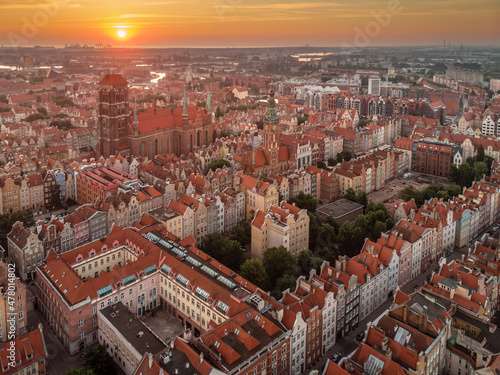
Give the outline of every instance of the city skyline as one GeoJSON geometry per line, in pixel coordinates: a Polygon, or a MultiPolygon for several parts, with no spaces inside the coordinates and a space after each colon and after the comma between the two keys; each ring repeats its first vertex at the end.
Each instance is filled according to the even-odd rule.
{"type": "Polygon", "coordinates": [[[298,46],[353,47],[419,45],[491,45],[497,45],[500,26],[496,20],[500,10],[500,4],[493,0],[484,0],[479,8],[473,3],[462,1],[431,1],[391,0],[387,1],[359,0],[350,3],[342,1],[322,1],[308,2],[297,0],[275,1],[218,0],[207,2],[198,1],[154,0],[134,4],[111,1],[105,3],[89,0],[45,0],[40,2],[24,1],[0,1],[0,7],[2,11],[1,42],[4,46],[62,45],[76,43],[93,45],[100,42],[118,47],[249,47],[298,46]]]}

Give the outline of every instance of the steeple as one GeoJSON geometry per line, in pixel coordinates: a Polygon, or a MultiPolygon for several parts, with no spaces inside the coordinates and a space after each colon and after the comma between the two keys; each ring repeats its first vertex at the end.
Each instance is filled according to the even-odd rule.
{"type": "Polygon", "coordinates": [[[138,125],[137,107],[136,101],[136,98],[134,95],[134,124],[136,128],[138,125]]]}
{"type": "Polygon", "coordinates": [[[172,112],[174,109],[174,100],[172,92],[172,87],[170,87],[170,108],[172,112]]]}
{"type": "Polygon", "coordinates": [[[265,118],[269,121],[274,121],[277,119],[275,109],[274,89],[274,81],[272,78],[271,80],[269,92],[269,97],[268,104],[269,102],[268,112],[265,118]]]}
{"type": "Polygon", "coordinates": [[[187,109],[186,92],[184,89],[183,105],[183,117],[186,117],[187,119],[188,114],[187,109]]]}
{"type": "Polygon", "coordinates": [[[154,113],[156,116],[157,112],[156,103],[156,98],[154,93],[153,95],[153,105],[154,113]]]}
{"type": "Polygon", "coordinates": [[[209,90],[207,93],[207,100],[206,104],[208,112],[212,112],[211,97],[209,90]]]}
{"type": "Polygon", "coordinates": [[[255,165],[256,164],[255,159],[255,150],[253,150],[253,154],[252,165],[255,165]]]}

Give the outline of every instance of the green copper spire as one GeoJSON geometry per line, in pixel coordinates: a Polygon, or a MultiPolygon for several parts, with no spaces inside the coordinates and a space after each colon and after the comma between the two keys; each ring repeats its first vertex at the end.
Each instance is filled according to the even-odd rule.
{"type": "Polygon", "coordinates": [[[134,95],[134,125],[136,125],[137,127],[138,123],[137,108],[136,99],[134,95]]]}
{"type": "Polygon", "coordinates": [[[174,100],[172,92],[172,87],[170,87],[170,108],[172,112],[174,109],[174,100]]]}
{"type": "Polygon", "coordinates": [[[255,165],[256,164],[255,159],[255,150],[253,150],[253,157],[252,164],[255,165]]]}
{"type": "Polygon", "coordinates": [[[183,109],[183,116],[187,117],[188,116],[187,107],[186,95],[186,91],[184,89],[183,109]]]}
{"type": "Polygon", "coordinates": [[[206,107],[207,105],[207,109],[210,113],[212,111],[211,98],[210,92],[208,90],[207,95],[207,100],[206,107]]]}

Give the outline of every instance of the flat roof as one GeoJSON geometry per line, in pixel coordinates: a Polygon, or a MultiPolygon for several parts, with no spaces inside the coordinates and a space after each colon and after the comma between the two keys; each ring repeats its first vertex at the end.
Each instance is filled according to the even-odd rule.
{"type": "Polygon", "coordinates": [[[317,209],[317,211],[325,215],[329,215],[335,217],[333,218],[341,217],[347,214],[356,210],[363,209],[364,206],[358,203],[349,200],[344,198],[343,198],[336,201],[322,206],[317,209]]]}
{"type": "Polygon", "coordinates": [[[149,330],[145,324],[144,324],[120,302],[103,308],[99,312],[129,343],[143,356],[146,352],[155,354],[163,350],[166,346],[160,339],[149,330]]]}

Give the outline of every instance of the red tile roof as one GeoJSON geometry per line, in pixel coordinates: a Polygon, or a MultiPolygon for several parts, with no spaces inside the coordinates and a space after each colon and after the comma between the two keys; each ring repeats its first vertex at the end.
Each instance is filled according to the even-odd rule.
{"type": "Polygon", "coordinates": [[[128,83],[123,77],[121,74],[106,74],[101,80],[98,84],[101,85],[115,85],[128,84],[128,83]]]}

